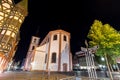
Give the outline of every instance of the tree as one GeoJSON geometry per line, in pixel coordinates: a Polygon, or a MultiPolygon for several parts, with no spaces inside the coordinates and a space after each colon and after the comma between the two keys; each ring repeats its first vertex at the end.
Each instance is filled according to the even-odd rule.
{"type": "Polygon", "coordinates": [[[102,22],[98,20],[95,20],[91,27],[87,36],[91,41],[89,41],[90,46],[92,46],[99,45],[99,49],[97,50],[96,55],[100,56],[104,56],[106,60],[106,64],[108,65],[109,72],[110,70],[110,64],[114,64],[116,60],[117,57],[120,56],[120,46],[119,48],[120,44],[120,35],[118,31],[113,28],[113,27],[108,24],[102,24],[102,22]]]}

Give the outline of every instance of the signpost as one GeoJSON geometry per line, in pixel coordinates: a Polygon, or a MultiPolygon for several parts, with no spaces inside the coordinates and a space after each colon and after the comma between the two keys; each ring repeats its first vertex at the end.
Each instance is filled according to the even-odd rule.
{"type": "Polygon", "coordinates": [[[91,48],[88,48],[88,44],[86,40],[85,41],[86,48],[81,47],[81,50],[85,52],[86,63],[87,65],[88,75],[90,79],[88,80],[96,80],[97,78],[96,68],[93,57],[94,57],[93,52],[95,52],[97,50],[98,46],[95,46],[91,48]]]}

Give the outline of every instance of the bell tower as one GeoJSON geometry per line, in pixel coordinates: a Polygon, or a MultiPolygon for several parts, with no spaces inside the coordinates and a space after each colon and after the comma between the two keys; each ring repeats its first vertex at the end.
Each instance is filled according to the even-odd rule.
{"type": "Polygon", "coordinates": [[[36,47],[39,45],[40,38],[38,37],[32,36],[30,44],[28,51],[27,55],[28,54],[30,54],[35,48],[36,47]]]}
{"type": "Polygon", "coordinates": [[[30,70],[31,68],[31,64],[30,63],[33,56],[32,52],[33,52],[35,48],[39,46],[39,44],[40,38],[35,36],[32,36],[31,40],[27,54],[24,66],[24,70],[30,70]]]}

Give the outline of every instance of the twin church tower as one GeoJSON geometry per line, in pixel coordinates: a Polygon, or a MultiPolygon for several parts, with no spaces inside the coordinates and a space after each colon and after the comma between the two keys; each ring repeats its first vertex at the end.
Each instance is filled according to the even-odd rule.
{"type": "Polygon", "coordinates": [[[49,70],[54,72],[58,71],[63,72],[63,71],[65,72],[72,71],[72,55],[70,49],[70,33],[67,32],[63,30],[59,29],[58,30],[50,31],[40,44],[39,45],[40,38],[38,37],[32,36],[31,42],[29,48],[26,58],[25,62],[24,69],[30,71],[49,71],[49,70]]]}

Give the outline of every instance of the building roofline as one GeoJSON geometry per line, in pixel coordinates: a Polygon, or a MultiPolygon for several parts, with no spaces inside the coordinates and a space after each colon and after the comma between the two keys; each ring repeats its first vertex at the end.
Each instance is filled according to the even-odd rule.
{"type": "Polygon", "coordinates": [[[51,35],[51,34],[58,33],[56,32],[60,33],[64,33],[68,35],[70,38],[70,33],[61,29],[56,30],[50,31],[40,44],[40,46],[46,43],[48,39],[51,35]]]}

